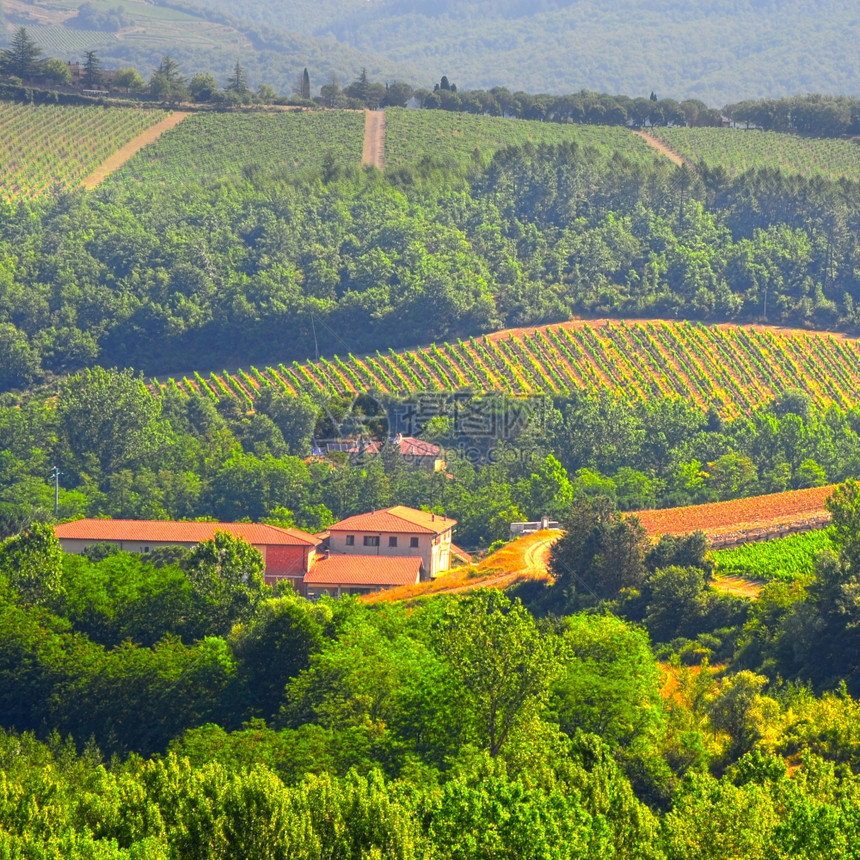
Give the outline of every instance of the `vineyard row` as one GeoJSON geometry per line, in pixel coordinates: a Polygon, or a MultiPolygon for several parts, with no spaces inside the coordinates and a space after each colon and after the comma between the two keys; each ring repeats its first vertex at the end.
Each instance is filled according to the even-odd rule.
{"type": "Polygon", "coordinates": [[[517,396],[540,394],[565,395],[575,392],[607,393],[634,400],[681,397],[705,408],[712,406],[727,418],[747,414],[789,388],[804,390],[821,409],[834,404],[847,408],[857,404],[860,387],[860,352],[855,342],[834,336],[801,332],[787,333],[736,326],[709,326],[686,322],[598,322],[571,327],[552,326],[504,337],[481,337],[400,353],[391,350],[373,355],[324,358],[312,362],[218,373],[154,383],[161,388],[173,387],[212,398],[237,397],[251,404],[258,391],[268,386],[292,395],[305,394],[317,399],[371,392],[402,397],[418,392],[503,392],[517,396]]]}

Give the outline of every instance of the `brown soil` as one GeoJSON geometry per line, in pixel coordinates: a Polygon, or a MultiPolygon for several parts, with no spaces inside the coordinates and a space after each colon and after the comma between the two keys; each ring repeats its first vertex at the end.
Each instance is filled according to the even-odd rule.
{"type": "MultiPolygon", "coordinates": [[[[483,335],[487,340],[499,340],[526,335],[532,335],[536,332],[548,329],[579,329],[589,326],[596,328],[608,325],[627,325],[631,326],[646,324],[676,323],[680,320],[653,317],[633,318],[577,317],[567,321],[534,326],[512,327],[483,335]]],[[[735,323],[723,322],[708,324],[716,328],[724,329],[739,328],[759,332],[767,331],[784,335],[830,336],[844,340],[854,340],[858,338],[839,332],[825,331],[755,323],[735,323]]]]}
{"type": "Polygon", "coordinates": [[[640,137],[650,146],[678,166],[683,166],[687,164],[686,160],[661,140],[647,132],[639,130],[632,132],[640,137]]]}
{"type": "Polygon", "coordinates": [[[833,491],[834,485],[829,486],[793,491],[701,505],[641,511],[635,514],[650,536],[666,534],[680,535],[702,529],[709,537],[733,538],[736,544],[746,541],[759,540],[772,536],[782,527],[807,525],[811,528],[820,528],[826,525],[827,514],[825,503],[833,491]]]}
{"type": "Polygon", "coordinates": [[[174,111],[162,121],[152,126],[140,135],[115,152],[83,180],[83,187],[87,190],[91,190],[100,184],[109,175],[121,167],[144,147],[158,139],[164,132],[176,126],[191,114],[180,111],[174,111]]]}
{"type": "Polygon", "coordinates": [[[384,111],[377,111],[367,110],[365,114],[365,128],[362,161],[362,166],[373,166],[380,170],[384,169],[385,157],[384,159],[386,124],[386,119],[384,111]]]}

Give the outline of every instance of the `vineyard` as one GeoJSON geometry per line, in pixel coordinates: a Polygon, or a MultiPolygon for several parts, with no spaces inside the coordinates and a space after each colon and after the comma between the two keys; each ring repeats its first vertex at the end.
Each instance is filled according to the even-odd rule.
{"type": "Polygon", "coordinates": [[[158,110],[28,105],[2,102],[0,107],[0,196],[6,200],[37,196],[55,188],[71,189],[111,154],[166,116],[165,112],[158,110]]]}
{"type": "Polygon", "coordinates": [[[860,175],[860,147],[851,140],[806,138],[797,135],[749,130],[714,128],[680,128],[655,128],[650,131],[686,160],[712,168],[721,168],[733,176],[754,168],[777,168],[784,172],[809,177],[817,175],[833,180],[844,178],[856,181],[860,175]]]}
{"type": "Polygon", "coordinates": [[[813,573],[813,564],[816,554],[832,546],[826,530],[817,530],[769,541],[747,544],[734,548],[714,551],[715,575],[726,576],[765,581],[779,580],[789,581],[808,576],[813,573]]]}
{"type": "Polygon", "coordinates": [[[527,144],[555,144],[571,142],[601,150],[609,156],[617,152],[632,160],[653,162],[656,156],[653,150],[639,138],[624,128],[607,126],[567,125],[440,111],[419,111],[394,108],[387,110],[386,165],[393,169],[414,163],[429,154],[435,160],[448,164],[468,165],[476,151],[484,158],[501,148],[527,144]]]}
{"type": "Polygon", "coordinates": [[[238,181],[259,171],[267,175],[321,168],[329,154],[334,154],[339,162],[358,166],[361,162],[365,119],[363,112],[314,112],[294,110],[260,113],[200,113],[192,116],[139,153],[111,178],[111,182],[137,181],[181,185],[191,180],[238,181]]]}
{"type": "Polygon", "coordinates": [[[824,504],[833,491],[833,485],[700,505],[637,512],[636,515],[649,534],[655,536],[666,534],[679,535],[701,530],[706,533],[715,547],[736,545],[766,540],[795,532],[821,529],[830,519],[824,504]]]}
{"type": "Polygon", "coordinates": [[[27,29],[30,36],[43,51],[46,56],[59,57],[64,57],[68,54],[80,54],[87,50],[100,49],[117,42],[117,37],[115,33],[101,31],[43,26],[28,24],[27,29]]]}
{"type": "Polygon", "coordinates": [[[400,353],[391,350],[373,355],[324,358],[314,362],[202,375],[162,383],[213,398],[237,397],[250,403],[260,388],[270,385],[291,394],[306,394],[317,400],[367,391],[404,397],[416,392],[496,391],[518,396],[539,394],[562,395],[575,391],[602,392],[642,400],[670,397],[686,398],[704,407],[713,406],[728,418],[749,413],[787,389],[802,389],[822,408],[834,403],[846,408],[859,403],[856,392],[860,386],[860,351],[856,342],[829,335],[728,326],[710,326],[687,322],[625,322],[595,321],[481,337],[400,353]]]}

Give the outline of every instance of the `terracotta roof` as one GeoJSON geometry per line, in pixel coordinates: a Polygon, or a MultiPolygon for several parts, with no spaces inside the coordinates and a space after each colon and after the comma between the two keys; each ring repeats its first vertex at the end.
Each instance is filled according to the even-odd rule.
{"type": "Polygon", "coordinates": [[[473,560],[472,555],[452,543],[450,549],[451,555],[466,564],[471,564],[473,560]]]}
{"type": "MultiPolygon", "coordinates": [[[[441,448],[434,444],[412,437],[400,437],[395,439],[390,443],[397,446],[399,454],[403,456],[415,456],[436,458],[440,456],[441,448]]],[[[352,443],[349,447],[342,449],[349,453],[355,454],[359,453],[378,454],[386,442],[370,441],[365,443],[361,442],[352,443]]]]}
{"type": "Polygon", "coordinates": [[[55,533],[58,539],[75,539],[101,541],[149,541],[155,543],[196,543],[213,538],[217,531],[227,532],[255,545],[316,546],[320,542],[311,535],[296,529],[278,527],[264,524],[127,520],[97,519],[83,519],[55,526],[55,533]]]}
{"type": "Polygon", "coordinates": [[[350,517],[330,527],[328,531],[363,531],[376,532],[441,534],[456,524],[456,520],[403,506],[394,506],[379,511],[350,517]]]}
{"type": "Polygon", "coordinates": [[[305,585],[387,586],[415,584],[419,581],[422,562],[420,557],[401,557],[342,555],[333,555],[326,559],[318,559],[311,569],[304,577],[305,585]]]}

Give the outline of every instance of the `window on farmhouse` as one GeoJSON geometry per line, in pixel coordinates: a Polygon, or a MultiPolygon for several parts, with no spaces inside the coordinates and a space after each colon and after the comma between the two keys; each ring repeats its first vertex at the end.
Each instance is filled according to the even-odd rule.
{"type": "Polygon", "coordinates": [[[345,541],[346,545],[350,546],[354,545],[355,541],[355,536],[353,535],[347,535],[345,541]]]}
{"type": "Polygon", "coordinates": [[[411,537],[410,540],[410,547],[413,548],[417,548],[419,545],[419,541],[418,537],[411,537]]]}
{"type": "Polygon", "coordinates": [[[380,542],[379,536],[365,536],[363,539],[364,546],[379,546],[380,542]]]}
{"type": "Polygon", "coordinates": [[[398,543],[398,540],[396,536],[390,536],[388,540],[388,546],[391,547],[397,547],[398,543]]]}

